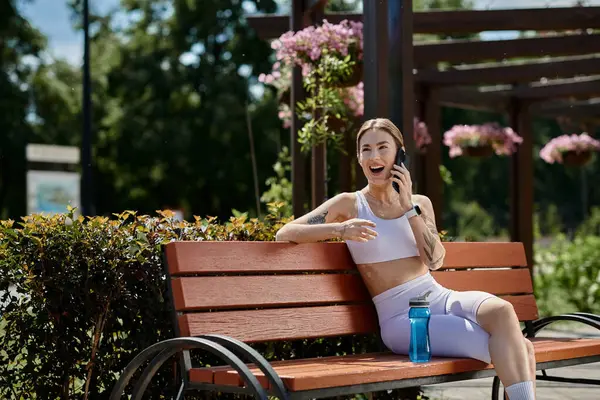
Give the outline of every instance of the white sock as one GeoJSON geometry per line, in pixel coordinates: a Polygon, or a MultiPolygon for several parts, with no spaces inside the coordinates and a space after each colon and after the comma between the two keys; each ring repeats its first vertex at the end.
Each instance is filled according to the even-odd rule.
{"type": "Polygon", "coordinates": [[[523,381],[509,386],[505,388],[506,393],[510,400],[535,400],[535,396],[534,389],[532,381],[523,381]]]}

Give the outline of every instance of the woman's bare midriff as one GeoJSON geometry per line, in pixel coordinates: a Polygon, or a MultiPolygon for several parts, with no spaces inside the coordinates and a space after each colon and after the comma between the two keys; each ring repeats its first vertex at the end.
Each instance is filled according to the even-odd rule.
{"type": "Polygon", "coordinates": [[[387,290],[416,278],[428,272],[428,268],[423,264],[419,257],[412,257],[371,264],[359,264],[357,267],[372,298],[373,297],[387,290]]]}

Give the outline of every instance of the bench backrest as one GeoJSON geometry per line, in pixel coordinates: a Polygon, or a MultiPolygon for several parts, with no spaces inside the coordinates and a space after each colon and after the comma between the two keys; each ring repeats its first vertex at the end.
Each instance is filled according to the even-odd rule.
{"type": "MultiPolygon", "coordinates": [[[[177,335],[192,336],[204,334],[223,334],[248,342],[304,339],[379,332],[377,316],[369,294],[344,243],[293,244],[277,242],[174,242],[166,245],[165,256],[170,277],[173,306],[176,313],[177,335]]],[[[522,243],[446,242],[445,247],[447,252],[443,269],[433,272],[435,279],[444,286],[456,290],[481,290],[501,296],[512,303],[521,321],[537,319],[538,312],[524,250],[522,243]]]]}

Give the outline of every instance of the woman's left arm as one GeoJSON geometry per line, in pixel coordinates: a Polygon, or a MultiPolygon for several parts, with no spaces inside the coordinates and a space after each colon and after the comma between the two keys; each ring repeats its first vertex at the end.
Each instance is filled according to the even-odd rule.
{"type": "Polygon", "coordinates": [[[412,228],[414,234],[421,259],[426,266],[431,270],[439,269],[443,264],[446,251],[438,234],[432,202],[428,197],[421,195],[412,195],[412,181],[408,170],[403,166],[394,166],[392,173],[392,180],[398,183],[400,191],[398,199],[400,204],[407,213],[413,208],[413,204],[418,204],[422,214],[409,218],[409,222],[412,228]]]}
{"type": "Polygon", "coordinates": [[[440,268],[443,264],[446,252],[438,233],[435,221],[435,217],[432,204],[428,197],[416,194],[414,203],[418,205],[421,211],[421,215],[410,218],[409,222],[412,228],[417,244],[422,261],[427,265],[430,270],[435,270],[440,268]]]}

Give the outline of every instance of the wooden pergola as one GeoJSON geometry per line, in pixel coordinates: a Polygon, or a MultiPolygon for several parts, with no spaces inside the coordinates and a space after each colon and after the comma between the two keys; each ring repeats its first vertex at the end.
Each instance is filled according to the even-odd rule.
{"type": "MultiPolygon", "coordinates": [[[[335,24],[345,19],[363,22],[365,118],[388,117],[403,129],[408,155],[413,161],[411,169],[420,193],[430,196],[435,208],[439,228],[442,224],[443,185],[439,171],[442,155],[441,106],[447,106],[506,113],[511,127],[525,139],[511,159],[511,240],[524,242],[530,267],[533,254],[533,137],[531,118],[537,116],[553,118],[567,116],[592,127],[600,121],[600,34],[592,30],[600,28],[600,7],[548,8],[544,9],[439,11],[413,12],[411,0],[363,1],[363,14],[323,14],[327,0],[292,0],[291,15],[264,15],[248,17],[248,22],[262,39],[275,39],[288,30],[296,31],[325,19],[335,24]],[[549,32],[545,35],[505,40],[446,40],[424,43],[414,43],[414,34],[449,35],[511,30],[549,32]],[[426,155],[415,154],[412,132],[414,115],[426,123],[432,140],[426,155]]],[[[295,111],[295,103],[303,98],[301,73],[296,69],[293,74],[291,104],[293,119],[291,129],[293,202],[294,215],[303,215],[306,191],[305,159],[297,142],[298,120],[295,111]]],[[[316,206],[326,199],[325,147],[319,146],[312,149],[311,176],[312,207],[316,206]]],[[[353,186],[350,177],[353,157],[344,157],[340,190],[352,190],[366,183],[359,172],[353,186]]],[[[350,155],[355,151],[350,138],[350,155]]]]}

